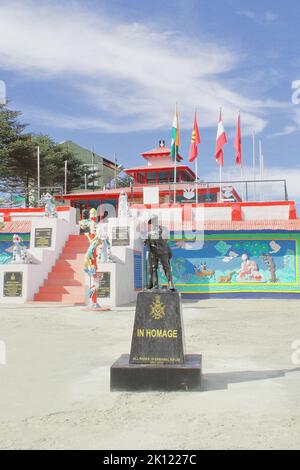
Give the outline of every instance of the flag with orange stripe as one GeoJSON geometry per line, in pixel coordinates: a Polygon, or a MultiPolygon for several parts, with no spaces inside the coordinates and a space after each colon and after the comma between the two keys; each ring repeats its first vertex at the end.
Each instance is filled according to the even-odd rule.
{"type": "Polygon", "coordinates": [[[194,119],[194,123],[191,140],[190,155],[189,161],[191,162],[195,160],[197,158],[198,154],[198,146],[200,143],[200,136],[197,120],[196,112],[195,111],[194,119]]]}

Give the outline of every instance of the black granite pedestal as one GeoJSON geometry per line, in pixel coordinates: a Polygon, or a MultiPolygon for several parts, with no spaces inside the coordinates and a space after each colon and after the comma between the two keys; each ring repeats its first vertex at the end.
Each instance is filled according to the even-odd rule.
{"type": "Polygon", "coordinates": [[[123,354],[111,367],[111,391],[177,391],[181,390],[185,391],[200,390],[201,384],[201,379],[202,359],[201,355],[186,355],[183,363],[174,365],[140,364],[130,364],[128,354],[123,354]]]}
{"type": "Polygon", "coordinates": [[[136,308],[134,325],[132,337],[130,357],[130,363],[135,364],[179,364],[184,362],[184,346],[182,326],[181,303],[180,293],[164,290],[156,290],[154,291],[146,291],[138,293],[136,308]]]}
{"type": "Polygon", "coordinates": [[[201,382],[201,355],[186,355],[184,351],[184,340],[181,311],[181,298],[179,293],[166,290],[156,290],[152,291],[143,291],[138,294],[130,355],[124,354],[111,366],[111,390],[125,390],[129,391],[148,390],[199,390],[201,382]]]}

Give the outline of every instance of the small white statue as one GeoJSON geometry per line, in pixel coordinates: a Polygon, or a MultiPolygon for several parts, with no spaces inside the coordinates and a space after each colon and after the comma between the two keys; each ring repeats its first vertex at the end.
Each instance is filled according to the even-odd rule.
{"type": "Polygon", "coordinates": [[[96,236],[97,222],[97,210],[94,208],[92,208],[89,213],[89,224],[90,234],[93,238],[94,237],[96,236]]]}
{"type": "Polygon", "coordinates": [[[55,205],[53,196],[49,193],[45,193],[47,194],[43,194],[41,198],[41,202],[45,204],[45,216],[51,218],[57,218],[57,214],[56,207],[55,205]]]}
{"type": "Polygon", "coordinates": [[[100,247],[98,257],[98,263],[109,263],[113,262],[112,256],[111,253],[111,245],[108,236],[104,234],[101,238],[102,242],[102,243],[100,247]]]}
{"type": "Polygon", "coordinates": [[[27,264],[28,264],[32,263],[32,259],[25,246],[22,239],[19,235],[15,234],[13,236],[12,257],[12,263],[27,264]]]}
{"type": "Polygon", "coordinates": [[[129,210],[128,199],[127,195],[123,190],[120,194],[119,198],[118,211],[118,217],[120,218],[124,218],[128,216],[129,216],[129,210]]]}

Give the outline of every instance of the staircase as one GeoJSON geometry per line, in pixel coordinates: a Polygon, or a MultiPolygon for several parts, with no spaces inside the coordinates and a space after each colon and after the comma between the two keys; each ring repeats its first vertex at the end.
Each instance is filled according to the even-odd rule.
{"type": "Polygon", "coordinates": [[[84,266],[84,257],[89,245],[88,238],[84,235],[70,235],[61,255],[49,274],[43,285],[33,299],[36,301],[69,303],[74,304],[83,304],[85,300],[85,293],[84,274],[83,270],[84,266]]]}

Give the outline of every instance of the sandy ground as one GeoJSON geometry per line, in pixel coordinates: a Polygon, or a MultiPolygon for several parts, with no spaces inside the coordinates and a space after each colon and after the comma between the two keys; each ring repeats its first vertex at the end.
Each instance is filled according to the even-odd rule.
{"type": "Polygon", "coordinates": [[[109,367],[123,353],[129,352],[134,313],[134,305],[108,312],[83,312],[80,307],[42,306],[0,306],[0,340],[5,341],[7,350],[7,365],[0,365],[0,448],[11,449],[181,449],[203,449],[300,448],[300,364],[292,364],[292,342],[300,338],[300,300],[206,300],[199,302],[187,301],[183,303],[183,311],[187,353],[203,353],[203,392],[145,393],[109,392],[109,367]]]}

